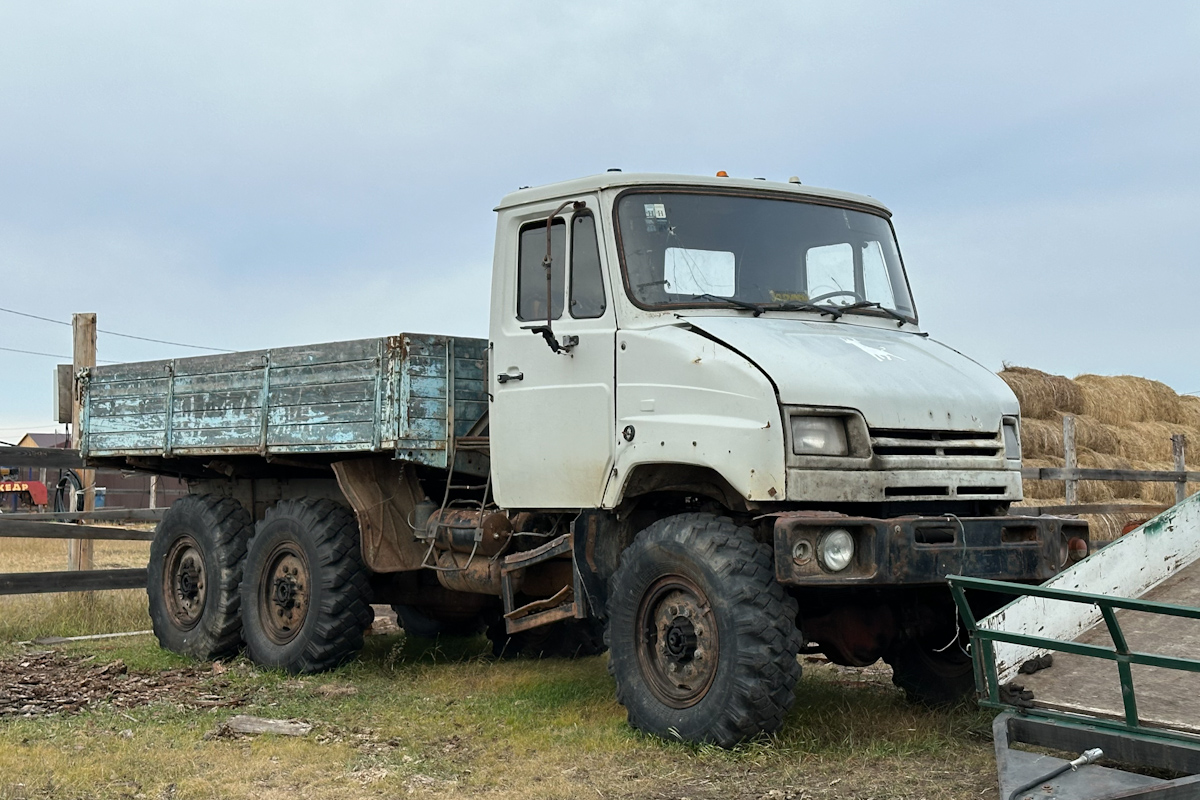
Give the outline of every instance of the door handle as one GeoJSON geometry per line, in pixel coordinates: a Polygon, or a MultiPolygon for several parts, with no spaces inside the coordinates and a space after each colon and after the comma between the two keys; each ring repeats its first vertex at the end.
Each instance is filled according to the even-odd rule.
{"type": "Polygon", "coordinates": [[[518,372],[515,374],[503,373],[497,374],[497,381],[502,384],[512,381],[521,381],[524,377],[523,372],[518,372]]]}

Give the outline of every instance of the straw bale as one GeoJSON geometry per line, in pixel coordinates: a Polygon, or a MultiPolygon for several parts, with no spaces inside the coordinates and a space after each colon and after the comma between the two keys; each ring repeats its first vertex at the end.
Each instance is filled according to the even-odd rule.
{"type": "MultiPolygon", "coordinates": [[[[1085,480],[1079,482],[1079,492],[1080,502],[1109,502],[1115,500],[1134,500],[1139,498],[1139,483],[1130,481],[1093,481],[1085,480]]],[[[1130,462],[1120,457],[1102,453],[1097,453],[1086,448],[1080,448],[1078,454],[1078,464],[1079,468],[1098,469],[1132,469],[1130,462]]]]}
{"type": "Polygon", "coordinates": [[[1082,390],[1070,379],[1029,368],[1006,365],[999,375],[1009,386],[1017,397],[1020,405],[1022,416],[1026,418],[1045,419],[1053,417],[1055,411],[1079,414],[1084,413],[1084,399],[1082,390]]]}
{"type": "MultiPolygon", "coordinates": [[[[1119,512],[1121,513],[1078,515],[1063,515],[1072,518],[1077,518],[1088,522],[1090,538],[1093,543],[1102,542],[1108,542],[1119,538],[1124,527],[1131,522],[1143,522],[1151,515],[1144,513],[1119,512]]],[[[1058,496],[1039,499],[1035,502],[1026,501],[1026,505],[1048,506],[1065,505],[1065,499],[1060,493],[1058,496]]]]}
{"type": "Polygon", "coordinates": [[[1134,376],[1104,376],[1085,374],[1075,378],[1074,383],[1082,390],[1084,413],[1106,423],[1121,426],[1133,422],[1145,422],[1154,421],[1176,423],[1185,423],[1189,421],[1188,408],[1170,387],[1160,382],[1134,376]]]}
{"type": "Polygon", "coordinates": [[[1131,460],[1165,464],[1157,469],[1173,469],[1173,455],[1172,434],[1183,433],[1187,438],[1188,462],[1192,464],[1200,462],[1200,430],[1183,425],[1163,422],[1133,422],[1116,430],[1119,442],[1118,453],[1131,460]]]}
{"type": "MultiPolygon", "coordinates": [[[[1143,502],[1170,505],[1175,504],[1175,484],[1171,482],[1153,482],[1148,481],[1139,483],[1139,496],[1143,502]]],[[[1146,470],[1173,471],[1173,462],[1150,462],[1134,461],[1132,469],[1146,470]]],[[[1187,486],[1188,496],[1200,492],[1200,483],[1190,482],[1187,486]]]]}
{"type": "Polygon", "coordinates": [[[1143,522],[1150,517],[1144,513],[1112,513],[1110,514],[1088,515],[1081,515],[1080,519],[1086,520],[1089,524],[1090,539],[1093,543],[1110,542],[1120,537],[1125,526],[1132,522],[1143,522]]]}
{"type": "Polygon", "coordinates": [[[1063,438],[1061,421],[1057,418],[1050,420],[1024,417],[1021,421],[1021,437],[1022,455],[1028,465],[1032,465],[1029,460],[1050,456],[1063,457],[1063,438]]]}
{"type": "MultiPolygon", "coordinates": [[[[1058,481],[1023,480],[1024,497],[1026,501],[1037,500],[1039,505],[1044,505],[1047,499],[1063,498],[1064,492],[1064,482],[1058,481]]],[[[1062,456],[1044,456],[1037,458],[1023,458],[1023,467],[1062,467],[1064,463],[1062,456]]]]}
{"type": "MultiPolygon", "coordinates": [[[[1062,415],[1056,415],[1051,419],[1022,419],[1022,454],[1034,457],[1049,455],[1060,456],[1064,454],[1063,442],[1062,415]]],[[[1120,455],[1118,428],[1098,421],[1090,417],[1076,415],[1076,447],[1112,455],[1120,455]]]]}
{"type": "Polygon", "coordinates": [[[1121,455],[1119,448],[1119,427],[1104,423],[1090,416],[1076,416],[1076,441],[1077,447],[1084,447],[1095,452],[1115,456],[1121,455]]]}
{"type": "Polygon", "coordinates": [[[1182,423],[1193,429],[1200,430],[1200,396],[1186,395],[1180,395],[1179,397],[1183,419],[1182,423]]]}

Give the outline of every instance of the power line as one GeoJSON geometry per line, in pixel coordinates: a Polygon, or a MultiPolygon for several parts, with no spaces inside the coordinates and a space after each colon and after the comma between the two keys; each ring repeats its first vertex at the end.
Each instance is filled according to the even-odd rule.
{"type": "MultiPolygon", "coordinates": [[[[194,349],[228,353],[233,351],[225,349],[208,347],[176,342],[116,332],[102,329],[98,329],[98,333],[136,340],[194,349]]],[[[71,323],[15,310],[6,308],[0,308],[0,312],[4,312],[33,319],[71,327],[71,323]]]]}
{"type": "MultiPolygon", "coordinates": [[[[0,351],[2,351],[48,357],[62,360],[69,363],[73,360],[71,356],[67,356],[55,354],[4,347],[0,347],[0,351]]],[[[113,364],[121,362],[98,360],[102,363],[113,364]]]]}

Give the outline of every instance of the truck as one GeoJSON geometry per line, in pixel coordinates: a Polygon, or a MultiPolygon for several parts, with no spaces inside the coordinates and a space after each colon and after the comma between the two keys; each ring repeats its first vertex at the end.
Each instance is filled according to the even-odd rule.
{"type": "Polygon", "coordinates": [[[779,728],[793,701],[804,652],[844,665],[890,664],[896,684],[918,703],[948,703],[973,692],[973,668],[946,575],[1040,583],[1088,553],[1086,522],[1009,514],[1022,495],[1019,402],[997,375],[922,330],[887,207],[871,197],[788,182],[613,172],[510,193],[498,204],[488,339],[419,334],[88,368],[76,376],[82,401],[81,452],[87,463],[181,477],[190,490],[163,515],[152,544],[147,588],[154,630],[162,647],[203,660],[244,652],[256,664],[302,674],[332,668],[355,656],[378,603],[395,607],[401,626],[414,635],[488,635],[497,655],[566,656],[608,653],[608,667],[631,726],[655,735],[727,745],[779,728]]]}

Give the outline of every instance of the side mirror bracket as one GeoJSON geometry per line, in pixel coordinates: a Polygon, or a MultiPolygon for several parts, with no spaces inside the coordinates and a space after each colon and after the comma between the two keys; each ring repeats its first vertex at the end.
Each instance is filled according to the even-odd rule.
{"type": "Polygon", "coordinates": [[[552,325],[553,314],[552,279],[552,267],[553,263],[552,248],[552,226],[554,220],[567,206],[571,206],[574,212],[579,212],[586,208],[586,203],[581,200],[569,200],[564,202],[548,216],[546,227],[546,253],[542,263],[546,274],[546,322],[545,326],[530,327],[531,331],[542,335],[553,352],[557,354],[569,353],[570,349],[578,344],[578,336],[564,336],[561,344],[554,335],[552,325]]]}

